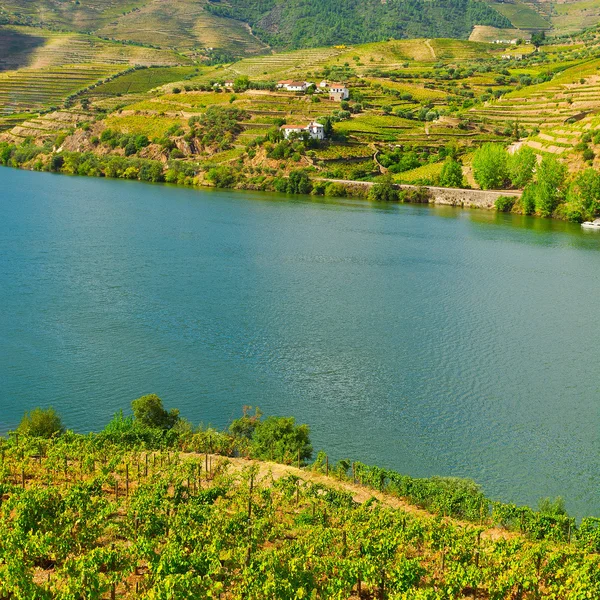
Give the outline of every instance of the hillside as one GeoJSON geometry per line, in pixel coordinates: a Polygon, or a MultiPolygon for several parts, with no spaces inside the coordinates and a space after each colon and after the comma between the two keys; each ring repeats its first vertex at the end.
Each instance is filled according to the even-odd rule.
{"type": "Polygon", "coordinates": [[[393,0],[383,3],[378,0],[322,0],[315,2],[264,0],[249,2],[242,0],[229,0],[225,2],[210,2],[207,7],[213,14],[246,21],[253,27],[254,34],[275,48],[296,48],[343,44],[355,44],[394,38],[443,37],[468,38],[474,25],[486,25],[500,27],[510,27],[510,21],[484,3],[476,0],[415,0],[405,1],[393,0]]]}
{"type": "Polygon", "coordinates": [[[56,413],[37,409],[27,415],[18,430],[0,442],[0,596],[9,598],[86,599],[140,598],[155,599],[229,598],[250,600],[312,598],[326,599],[437,600],[465,598],[576,599],[600,595],[598,519],[584,518],[578,527],[564,512],[560,501],[542,501],[540,511],[487,500],[473,481],[441,478],[416,479],[344,459],[332,465],[322,452],[312,464],[308,428],[288,418],[245,416],[233,422],[228,431],[193,427],[179,418],[176,410],[167,413],[155,395],[133,401],[135,418],[117,414],[100,433],[84,435],[64,431],[56,413]],[[154,409],[146,412],[144,403],[152,402],[154,409]]]}

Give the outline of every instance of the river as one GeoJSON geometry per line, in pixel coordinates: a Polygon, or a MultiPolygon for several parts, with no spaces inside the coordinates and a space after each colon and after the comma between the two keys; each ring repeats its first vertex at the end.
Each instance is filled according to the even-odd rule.
{"type": "Polygon", "coordinates": [[[595,312],[600,294],[600,237],[567,223],[474,210],[412,205],[375,206],[363,202],[242,192],[195,190],[133,182],[61,176],[0,168],[0,432],[15,427],[26,409],[53,404],[69,427],[80,431],[97,430],[135,397],[154,392],[192,422],[226,426],[247,405],[257,405],[267,414],[290,415],[310,424],[315,449],[325,449],[333,459],[348,457],[417,476],[448,475],[474,478],[491,498],[535,505],[539,497],[562,495],[572,515],[600,515],[600,374],[597,363],[600,336],[595,312]]]}

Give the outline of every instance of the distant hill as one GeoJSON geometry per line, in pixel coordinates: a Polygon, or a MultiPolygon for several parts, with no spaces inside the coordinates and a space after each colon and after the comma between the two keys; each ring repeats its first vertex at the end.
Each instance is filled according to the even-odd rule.
{"type": "Polygon", "coordinates": [[[240,19],[249,23],[257,37],[274,48],[301,48],[330,45],[365,43],[390,38],[412,38],[425,37],[468,38],[474,25],[485,25],[502,28],[511,26],[510,20],[485,3],[475,0],[374,0],[211,0],[206,9],[216,16],[240,19]]]}
{"type": "Polygon", "coordinates": [[[492,40],[496,29],[500,38],[503,30],[518,30],[520,38],[535,30],[548,30],[555,34],[572,33],[600,22],[600,3],[587,0],[565,0],[559,3],[552,0],[73,0],[1,0],[0,5],[0,23],[40,28],[57,32],[72,32],[95,35],[106,39],[152,46],[184,53],[189,59],[208,54],[217,62],[226,62],[235,57],[265,54],[271,51],[366,43],[391,39],[440,38],[468,39],[476,25],[486,27],[492,40]]]}

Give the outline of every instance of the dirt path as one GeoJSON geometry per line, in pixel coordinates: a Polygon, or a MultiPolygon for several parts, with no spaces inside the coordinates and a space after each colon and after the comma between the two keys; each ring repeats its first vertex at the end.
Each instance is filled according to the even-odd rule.
{"type": "MultiPolygon", "coordinates": [[[[404,500],[351,482],[339,480],[331,476],[326,476],[317,472],[277,463],[240,458],[229,458],[217,455],[208,455],[214,465],[227,462],[230,473],[238,473],[250,466],[254,465],[258,466],[258,474],[259,480],[268,485],[270,481],[275,481],[283,477],[293,475],[305,481],[322,484],[332,488],[352,494],[353,500],[361,504],[374,497],[384,505],[423,518],[433,518],[435,515],[404,500]]],[[[491,527],[482,532],[482,537],[492,540],[514,538],[516,534],[496,527],[491,527]]],[[[448,518],[449,521],[466,528],[476,528],[475,524],[448,518]]],[[[193,455],[203,459],[205,455],[193,455]]]]}
{"type": "Polygon", "coordinates": [[[425,40],[425,44],[428,48],[430,52],[433,59],[436,59],[437,57],[434,49],[431,44],[431,40],[430,39],[426,39],[428,40],[425,40]]]}

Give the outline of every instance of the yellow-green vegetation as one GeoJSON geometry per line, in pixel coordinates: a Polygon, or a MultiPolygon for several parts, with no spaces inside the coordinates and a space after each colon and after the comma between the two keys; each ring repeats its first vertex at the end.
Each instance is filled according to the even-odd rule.
{"type": "Polygon", "coordinates": [[[59,415],[51,409],[36,409],[27,414],[20,426],[0,443],[0,593],[4,598],[165,598],[297,599],[419,599],[482,598],[563,599],[596,598],[600,593],[599,519],[587,518],[577,525],[566,513],[562,499],[541,499],[538,510],[490,501],[473,481],[450,478],[418,479],[350,460],[331,461],[320,451],[314,461],[308,427],[285,417],[263,417],[260,411],[246,412],[225,431],[193,426],[173,410],[166,410],[156,394],[132,401],[133,416],[118,413],[102,431],[86,435],[65,431],[59,415]]]}
{"type": "Polygon", "coordinates": [[[546,19],[537,11],[529,5],[518,0],[514,0],[510,2],[503,2],[491,1],[490,5],[509,20],[515,28],[528,30],[533,29],[549,29],[551,26],[550,22],[546,19]]]}
{"type": "MultiPolygon", "coordinates": [[[[537,193],[511,205],[511,210],[578,220],[596,215],[596,202],[577,181],[580,171],[599,166],[600,142],[594,115],[600,108],[600,32],[591,29],[577,37],[548,40],[536,33],[532,43],[498,44],[442,39],[402,40],[288,52],[223,64],[119,69],[119,65],[80,65],[41,69],[21,69],[0,74],[0,98],[5,98],[2,113],[21,112],[23,121],[5,118],[1,126],[2,164],[45,170],[176,183],[330,195],[338,192],[368,195],[365,185],[341,191],[331,179],[381,183],[385,175],[396,182],[453,187],[459,185],[516,190],[540,182],[507,174],[485,184],[469,162],[485,144],[495,143],[502,152],[529,149],[539,163],[546,156],[558,156],[567,169],[560,183],[562,193],[548,202],[537,193]],[[323,126],[325,140],[312,140],[308,134],[288,134],[285,125],[303,129],[316,120],[323,126]],[[276,83],[284,79],[311,83],[304,92],[288,92],[276,83]],[[328,85],[340,81],[348,90],[348,99],[330,98],[328,85]],[[23,107],[41,111],[54,105],[57,110],[23,116],[23,107]],[[60,78],[60,86],[49,82],[60,78]]],[[[398,194],[389,192],[385,199],[399,198],[398,194]]]]}

